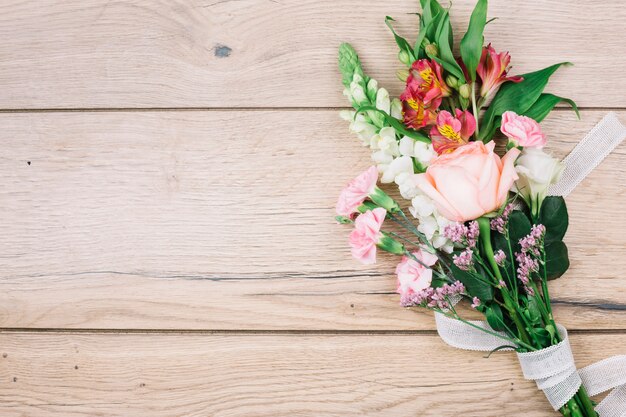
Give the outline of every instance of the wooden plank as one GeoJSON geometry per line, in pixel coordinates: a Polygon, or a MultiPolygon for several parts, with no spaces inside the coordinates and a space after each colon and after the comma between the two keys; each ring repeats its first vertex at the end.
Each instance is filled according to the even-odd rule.
{"type": "MultiPolygon", "coordinates": [[[[486,359],[483,353],[456,350],[447,346],[436,336],[402,335],[211,335],[19,333],[0,334],[0,411],[4,417],[55,416],[211,416],[216,417],[259,416],[409,416],[463,416],[474,417],[514,415],[522,408],[526,417],[551,417],[556,415],[534,383],[524,380],[514,354],[500,352],[486,359]]],[[[616,354],[623,354],[626,335],[576,335],[571,338],[578,366],[584,366],[616,354]]]]}
{"type": "MultiPolygon", "coordinates": [[[[350,258],[347,246],[348,227],[334,224],[334,202],[343,184],[370,164],[368,151],[350,133],[334,111],[217,111],[213,112],[135,112],[0,114],[2,147],[0,202],[0,327],[59,328],[254,329],[434,329],[431,314],[404,310],[398,306],[393,273],[395,258],[381,255],[381,264],[363,268],[350,258]]],[[[626,328],[626,287],[622,275],[626,242],[622,208],[626,203],[626,154],[621,146],[569,197],[571,227],[567,237],[573,266],[566,277],[551,284],[558,319],[571,328],[626,328]]],[[[549,149],[563,157],[605,113],[601,111],[585,111],[580,122],[570,112],[557,111],[544,124],[550,138],[549,149]]]]}
{"type": "MultiPolygon", "coordinates": [[[[121,1],[95,0],[73,1],[41,0],[35,8],[27,1],[11,0],[0,4],[0,77],[2,81],[1,108],[256,107],[278,107],[345,106],[336,62],[337,48],[341,41],[351,41],[361,54],[368,72],[397,95],[401,87],[394,74],[400,66],[395,57],[397,48],[383,21],[386,15],[397,17],[399,30],[411,41],[416,33],[416,0],[388,2],[351,0],[231,1],[186,0],[170,1],[136,0],[121,1]]],[[[626,10],[604,0],[549,0],[538,2],[519,0],[491,0],[490,15],[500,18],[487,26],[486,39],[499,49],[511,51],[516,72],[522,73],[564,61],[572,61],[576,66],[559,71],[550,87],[552,92],[573,98],[582,106],[623,107],[626,82],[621,70],[626,66],[622,37],[615,35],[623,32],[626,10]]],[[[453,7],[453,21],[458,40],[466,25],[475,0],[457,0],[453,7]]]]}

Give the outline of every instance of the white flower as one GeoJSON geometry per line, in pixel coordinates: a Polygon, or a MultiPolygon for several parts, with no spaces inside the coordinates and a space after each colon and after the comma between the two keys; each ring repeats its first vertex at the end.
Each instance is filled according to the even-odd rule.
{"type": "Polygon", "coordinates": [[[367,101],[367,97],[364,89],[361,82],[357,81],[357,77],[360,78],[357,74],[355,74],[353,80],[350,85],[350,89],[349,92],[353,102],[359,105],[367,101]]]}
{"type": "Polygon", "coordinates": [[[397,175],[394,181],[398,186],[401,196],[405,199],[410,200],[417,196],[420,192],[419,188],[418,188],[414,179],[415,174],[411,171],[412,172],[403,172],[397,175]]]}
{"type": "Polygon", "coordinates": [[[410,156],[416,159],[416,160],[423,168],[427,167],[430,163],[435,154],[434,150],[431,144],[427,144],[421,141],[418,141],[406,136],[404,136],[399,143],[399,150],[401,155],[406,156],[410,156]]]}
{"type": "Polygon", "coordinates": [[[396,158],[385,167],[383,171],[378,170],[382,172],[381,183],[390,183],[395,181],[398,176],[405,174],[414,174],[413,167],[413,162],[411,158],[407,156],[403,156],[396,158]]]}
{"type": "Polygon", "coordinates": [[[433,201],[428,197],[422,194],[418,194],[411,201],[413,206],[408,209],[414,217],[418,218],[423,217],[430,216],[435,212],[435,207],[433,201]]]}
{"type": "Polygon", "coordinates": [[[386,89],[382,88],[380,88],[377,93],[376,96],[376,108],[388,114],[390,113],[390,105],[391,107],[390,101],[389,94],[386,89]]]}
{"type": "Polygon", "coordinates": [[[536,216],[547,193],[548,187],[552,184],[556,183],[560,178],[564,168],[564,164],[560,161],[540,149],[527,147],[523,150],[520,156],[517,160],[516,170],[520,178],[515,183],[514,188],[527,203],[531,208],[534,215],[536,216]]]}
{"type": "Polygon", "coordinates": [[[396,157],[400,156],[395,130],[390,127],[383,127],[371,140],[371,148],[377,151],[372,154],[372,160],[377,163],[380,172],[384,172],[396,157]]]}
{"type": "Polygon", "coordinates": [[[402,105],[401,101],[397,98],[395,98],[391,101],[390,110],[390,115],[395,118],[399,120],[402,120],[403,116],[402,115],[402,105]]]}
{"type": "Polygon", "coordinates": [[[368,96],[372,98],[372,101],[375,97],[376,99],[378,88],[378,84],[376,80],[374,79],[370,79],[367,85],[367,92],[368,96]]]}

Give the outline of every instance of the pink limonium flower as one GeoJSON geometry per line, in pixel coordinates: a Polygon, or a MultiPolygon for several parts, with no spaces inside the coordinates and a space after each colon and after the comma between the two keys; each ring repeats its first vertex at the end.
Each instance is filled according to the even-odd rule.
{"type": "Polygon", "coordinates": [[[479,298],[477,297],[473,297],[472,303],[471,306],[473,309],[477,309],[481,304],[481,302],[479,298]]]}
{"type": "Polygon", "coordinates": [[[378,171],[376,167],[372,166],[354,179],[343,189],[339,197],[336,207],[337,214],[341,216],[352,217],[353,214],[357,212],[358,207],[364,202],[366,198],[372,194],[375,190],[378,178],[378,171]]]}
{"type": "Polygon", "coordinates": [[[546,137],[543,133],[539,124],[533,119],[525,116],[521,116],[511,111],[507,111],[502,116],[502,122],[500,130],[512,142],[517,146],[541,148],[545,146],[546,142],[546,137]]]}
{"type": "Polygon", "coordinates": [[[453,263],[460,269],[466,271],[470,271],[474,269],[473,253],[472,249],[468,248],[462,252],[458,255],[453,255],[453,263]]]}
{"type": "Polygon", "coordinates": [[[355,229],[350,233],[349,240],[352,256],[364,264],[372,264],[376,262],[377,245],[384,236],[380,229],[385,219],[387,213],[385,209],[379,207],[365,212],[357,217],[355,221],[355,229]]]}
{"type": "Polygon", "coordinates": [[[397,282],[397,291],[403,299],[431,286],[433,272],[431,268],[438,260],[437,256],[422,249],[412,253],[415,259],[406,255],[402,257],[401,262],[396,266],[397,282]]]}
{"type": "Polygon", "coordinates": [[[443,110],[438,113],[436,120],[437,124],[431,128],[430,135],[433,145],[434,150],[439,154],[448,153],[459,147],[468,143],[469,139],[476,129],[476,120],[472,114],[468,111],[463,111],[456,108],[456,117],[447,111],[443,110]]]}
{"type": "Polygon", "coordinates": [[[500,85],[507,81],[520,82],[524,79],[519,76],[508,77],[507,73],[509,69],[510,56],[508,52],[497,53],[490,43],[489,45],[483,48],[482,55],[477,68],[477,73],[482,82],[480,93],[482,97],[489,97],[499,89],[500,85]]]}
{"type": "Polygon", "coordinates": [[[494,259],[498,266],[499,266],[503,267],[505,263],[506,257],[506,256],[503,250],[499,249],[494,255],[494,259]]]}

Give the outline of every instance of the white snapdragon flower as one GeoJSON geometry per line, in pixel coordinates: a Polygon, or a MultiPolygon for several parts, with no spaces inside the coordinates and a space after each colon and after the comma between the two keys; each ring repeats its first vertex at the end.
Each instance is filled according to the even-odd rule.
{"type": "Polygon", "coordinates": [[[415,158],[423,167],[427,167],[432,159],[435,155],[435,152],[432,146],[432,144],[428,144],[421,141],[418,141],[406,136],[405,136],[400,140],[399,147],[401,155],[409,156],[415,158]]]}
{"type": "Polygon", "coordinates": [[[377,151],[372,154],[372,158],[378,165],[386,165],[378,168],[382,172],[396,157],[400,156],[395,130],[391,127],[384,127],[379,132],[379,133],[372,138],[371,148],[377,151]]]}
{"type": "Polygon", "coordinates": [[[384,88],[380,88],[376,94],[376,108],[390,115],[391,103],[388,91],[384,88]]]}
{"type": "Polygon", "coordinates": [[[547,194],[548,189],[550,185],[558,182],[564,169],[564,164],[560,161],[538,148],[526,147],[517,160],[516,169],[519,177],[514,186],[516,190],[524,199],[531,209],[534,215],[538,214],[543,201],[547,194]]]}
{"type": "Polygon", "coordinates": [[[353,76],[353,80],[350,84],[349,92],[351,100],[355,103],[359,105],[367,101],[366,91],[363,86],[364,80],[359,74],[355,73],[353,76]]]}
{"type": "Polygon", "coordinates": [[[425,235],[435,248],[440,249],[450,254],[454,247],[453,243],[442,235],[443,229],[451,222],[438,213],[432,199],[421,193],[412,198],[412,206],[408,209],[411,213],[418,221],[418,230],[425,235]]]}
{"type": "Polygon", "coordinates": [[[390,110],[390,115],[395,118],[399,120],[402,120],[403,116],[402,115],[402,105],[401,101],[397,98],[395,98],[391,101],[390,110]]]}
{"type": "Polygon", "coordinates": [[[391,183],[397,180],[397,178],[401,176],[403,180],[408,175],[414,174],[414,168],[413,161],[410,157],[406,156],[401,156],[396,158],[387,165],[382,172],[381,183],[391,183]]]}
{"type": "Polygon", "coordinates": [[[362,114],[357,115],[356,118],[354,117],[357,112],[345,110],[340,112],[340,117],[350,123],[349,127],[351,131],[355,133],[365,146],[371,146],[372,138],[376,135],[377,127],[368,122],[368,119],[362,114]]]}

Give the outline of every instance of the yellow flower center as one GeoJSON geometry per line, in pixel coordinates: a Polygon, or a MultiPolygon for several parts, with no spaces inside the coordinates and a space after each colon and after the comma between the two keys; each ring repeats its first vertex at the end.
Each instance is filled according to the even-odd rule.
{"type": "Polygon", "coordinates": [[[439,82],[432,69],[431,68],[427,68],[419,72],[420,77],[424,80],[424,82],[423,87],[428,88],[430,88],[434,83],[434,86],[440,88],[441,86],[439,82]]]}
{"type": "Polygon", "coordinates": [[[459,133],[454,130],[451,125],[445,124],[442,126],[438,126],[437,128],[441,135],[449,139],[453,140],[457,142],[461,142],[463,140],[462,139],[459,133]]]}
{"type": "Polygon", "coordinates": [[[416,116],[415,118],[418,124],[422,124],[424,117],[424,111],[423,102],[414,100],[415,99],[408,99],[407,102],[410,107],[414,110],[416,111],[416,116]]]}

